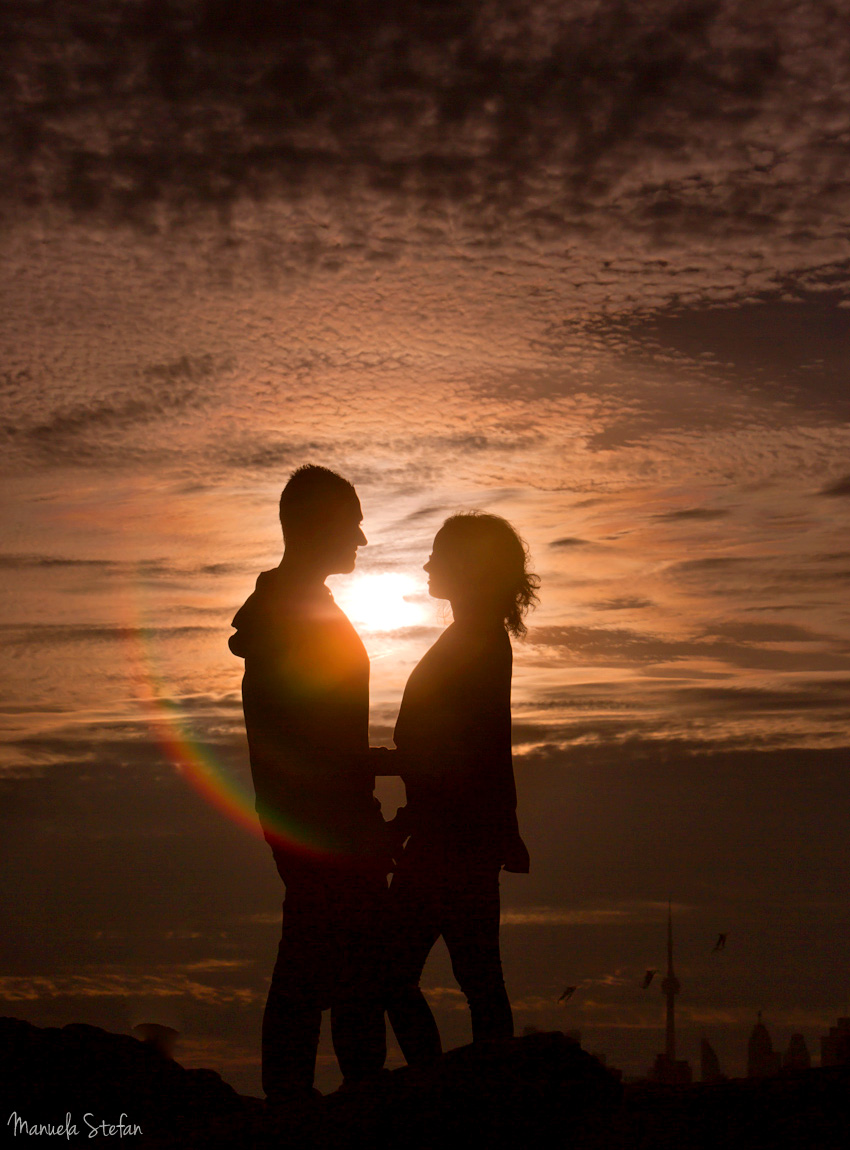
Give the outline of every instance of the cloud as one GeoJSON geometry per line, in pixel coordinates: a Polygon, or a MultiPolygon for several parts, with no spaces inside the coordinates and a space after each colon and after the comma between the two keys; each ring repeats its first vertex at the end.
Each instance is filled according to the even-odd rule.
{"type": "Polygon", "coordinates": [[[658,756],[690,756],[751,750],[755,753],[779,752],[796,747],[810,747],[817,750],[842,746],[846,740],[844,715],[848,677],[792,679],[785,689],[723,683],[724,675],[713,680],[687,670],[683,676],[671,675],[665,670],[658,676],[651,675],[637,682],[617,680],[592,684],[591,690],[571,689],[567,695],[562,691],[547,701],[536,700],[530,710],[539,717],[533,722],[517,712],[513,726],[514,757],[520,768],[539,762],[566,768],[586,753],[606,753],[636,763],[658,756]],[[552,714],[550,723],[538,716],[552,714]]]}
{"type": "Polygon", "coordinates": [[[850,670],[850,641],[811,632],[801,628],[743,623],[708,627],[702,635],[691,639],[675,639],[627,628],[612,628],[577,626],[553,626],[535,627],[530,633],[530,642],[541,647],[565,648],[585,665],[626,665],[634,667],[649,664],[701,659],[714,661],[734,667],[782,671],[800,670],[823,671],[850,670]],[[810,643],[810,649],[781,649],[778,643],[810,643]]]}
{"type": "Polygon", "coordinates": [[[842,702],[850,685],[850,678],[831,678],[827,679],[801,679],[790,682],[785,690],[780,689],[691,685],[677,689],[674,694],[682,706],[698,707],[715,711],[718,715],[745,714],[768,716],[784,713],[802,715],[807,712],[821,712],[833,714],[836,720],[840,721],[842,702]]]}
{"type": "Polygon", "coordinates": [[[330,457],[333,461],[345,452],[346,443],[330,437],[326,440],[290,440],[267,436],[258,431],[218,444],[215,454],[217,461],[227,468],[241,473],[273,471],[276,477],[287,470],[299,465],[306,459],[330,457]]]}
{"type": "Polygon", "coordinates": [[[783,642],[802,643],[830,643],[835,637],[821,633],[799,625],[781,622],[753,622],[746,620],[734,620],[728,622],[714,623],[704,629],[703,634],[708,638],[727,638],[746,643],[779,643],[783,642]]]}
{"type": "Polygon", "coordinates": [[[76,558],[28,554],[0,554],[0,568],[11,570],[24,570],[32,568],[78,568],[108,571],[115,571],[121,567],[120,561],[97,559],[76,558]]]}
{"type": "Polygon", "coordinates": [[[850,353],[850,312],[837,306],[844,297],[843,292],[801,290],[792,301],[769,297],[756,301],[738,301],[732,306],[677,311],[672,308],[655,314],[643,324],[627,325],[625,337],[654,359],[663,359],[665,352],[673,354],[672,365],[679,372],[710,381],[745,385],[751,396],[781,395],[796,408],[827,419],[844,418],[850,410],[844,385],[844,366],[850,353]]]}
{"type": "Polygon", "coordinates": [[[632,905],[624,907],[585,908],[555,907],[524,907],[507,909],[502,912],[500,921],[502,926],[603,926],[620,925],[630,922],[657,921],[661,910],[660,904],[632,905]]]}
{"type": "Polygon", "coordinates": [[[563,537],[551,541],[548,547],[558,550],[565,550],[582,547],[593,546],[588,541],[577,537],[563,537]]]}
{"type": "Polygon", "coordinates": [[[10,449],[23,453],[32,460],[56,464],[63,461],[85,466],[86,462],[104,463],[111,459],[125,462],[145,456],[164,456],[168,450],[168,436],[187,414],[206,411],[210,401],[209,391],[195,383],[183,383],[179,374],[173,378],[153,376],[143,387],[129,382],[124,390],[116,390],[109,396],[92,395],[76,403],[59,403],[42,416],[27,397],[26,404],[30,409],[20,419],[0,425],[0,434],[10,449]],[[144,428],[162,427],[166,433],[159,443],[146,439],[144,428]]]}
{"type": "Polygon", "coordinates": [[[466,1004],[463,994],[457,987],[432,986],[423,988],[423,992],[427,1000],[441,1005],[446,1000],[455,1008],[465,1008],[466,1004]]]}
{"type": "Polygon", "coordinates": [[[665,575],[676,586],[713,596],[732,597],[747,603],[747,609],[782,609],[782,601],[793,597],[799,605],[801,591],[806,589],[813,597],[819,593],[837,600],[843,597],[843,589],[850,578],[850,569],[840,552],[828,558],[822,555],[800,553],[790,562],[785,556],[769,554],[720,555],[673,562],[666,568],[665,575]]]}
{"type": "MultiPolygon", "coordinates": [[[[92,0],[82,21],[51,0],[35,9],[6,9],[0,29],[8,84],[3,95],[5,169],[16,173],[3,187],[8,211],[56,202],[78,214],[156,227],[158,207],[185,221],[200,206],[224,213],[241,199],[264,200],[280,194],[297,207],[315,195],[347,201],[351,239],[374,202],[449,208],[480,241],[518,233],[545,243],[556,237],[583,237],[603,222],[644,235],[663,261],[665,237],[814,232],[843,207],[828,164],[841,131],[834,96],[848,84],[837,12],[806,0],[769,14],[730,0],[647,0],[637,15],[624,6],[591,2],[578,9],[534,3],[520,9],[501,3],[441,5],[413,0],[387,7],[370,0],[353,11],[345,0],[322,0],[296,18],[285,0],[191,0],[149,8],[92,0]]],[[[319,262],[334,255],[316,243],[303,245],[302,257],[319,262]]],[[[423,230],[443,236],[446,223],[431,215],[421,221],[423,230]]],[[[372,260],[398,258],[391,243],[367,251],[372,260]]]]}
{"type": "Polygon", "coordinates": [[[825,496],[838,497],[850,495],[850,473],[829,484],[822,488],[818,494],[825,496]]]}
{"type": "Polygon", "coordinates": [[[5,634],[5,641],[11,645],[26,646],[59,646],[73,644],[125,642],[140,643],[151,637],[162,639],[181,639],[195,635],[221,632],[219,627],[196,625],[137,627],[61,624],[0,624],[0,633],[5,634]]]}
{"type": "Polygon", "coordinates": [[[651,600],[635,596],[624,596],[620,597],[592,602],[588,605],[594,610],[601,611],[628,610],[640,610],[655,606],[651,600]]]}
{"type": "MultiPolygon", "coordinates": [[[[88,999],[93,998],[190,998],[209,1006],[220,1006],[228,1004],[250,1005],[261,1001],[264,996],[254,988],[247,987],[227,988],[204,983],[178,972],[166,974],[137,974],[127,971],[112,974],[99,970],[96,974],[78,974],[62,976],[0,976],[0,1001],[19,1002],[58,998],[88,999]]],[[[189,969],[206,968],[200,963],[189,969]]]]}
{"type": "Polygon", "coordinates": [[[233,360],[229,358],[219,361],[210,353],[197,356],[183,355],[176,359],[166,362],[149,364],[143,370],[144,378],[155,381],[173,388],[177,384],[198,384],[226,371],[232,371],[235,365],[233,360]]]}
{"type": "MultiPolygon", "coordinates": [[[[131,578],[138,584],[194,579],[199,575],[212,576],[243,574],[252,570],[249,562],[226,562],[192,565],[183,565],[163,559],[145,559],[133,560],[116,558],[108,559],[25,553],[0,553],[0,568],[11,571],[66,570],[131,578]]],[[[184,610],[199,612],[211,609],[186,604],[184,610]]]]}
{"type": "Polygon", "coordinates": [[[133,428],[140,423],[173,415],[185,409],[196,397],[196,393],[191,389],[178,393],[168,390],[157,397],[143,398],[119,398],[111,402],[95,402],[84,405],[77,405],[56,413],[47,421],[27,428],[7,427],[5,432],[12,437],[24,435],[33,442],[48,445],[51,450],[64,440],[73,439],[89,431],[100,433],[106,430],[133,428]]]}
{"type": "Polygon", "coordinates": [[[694,508],[677,509],[657,514],[651,517],[663,521],[696,520],[711,520],[723,518],[731,513],[726,509],[694,508]]]}

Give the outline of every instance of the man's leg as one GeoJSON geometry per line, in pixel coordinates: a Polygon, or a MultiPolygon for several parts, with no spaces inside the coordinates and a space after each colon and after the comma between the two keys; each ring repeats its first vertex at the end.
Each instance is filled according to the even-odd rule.
{"type": "Polygon", "coordinates": [[[312,1090],[316,1056],[320,1033],[322,1008],[329,1006],[328,969],[330,959],[327,928],[327,889],[320,873],[311,873],[311,868],[296,865],[282,852],[274,851],[275,860],[286,886],[280,943],[263,1020],[262,1039],[262,1080],[265,1093],[271,1099],[312,1090]]]}
{"type": "Polygon", "coordinates": [[[421,976],[427,957],[440,935],[440,921],[441,881],[439,877],[402,863],[393,877],[390,889],[388,937],[385,980],[387,1013],[403,1055],[409,1065],[423,1064],[440,1056],[442,1049],[438,1027],[419,985],[421,976]]]}
{"type": "Polygon", "coordinates": [[[262,1083],[265,1094],[271,1101],[299,1092],[309,1092],[313,1085],[321,1024],[321,1007],[309,997],[298,993],[298,988],[292,985],[291,972],[290,938],[283,932],[263,1018],[262,1033],[262,1083]]]}
{"type": "Polygon", "coordinates": [[[512,1011],[504,983],[499,946],[500,901],[499,896],[499,871],[496,866],[457,874],[456,882],[446,887],[444,894],[443,935],[451,957],[453,972],[469,1004],[474,1042],[513,1037],[512,1011]]]}
{"type": "Polygon", "coordinates": [[[352,872],[341,874],[334,894],[335,976],[331,1002],[331,1031],[334,1048],[345,1082],[355,1082],[380,1072],[386,1059],[386,1032],[382,982],[388,894],[385,871],[378,865],[374,867],[356,867],[352,872]]]}

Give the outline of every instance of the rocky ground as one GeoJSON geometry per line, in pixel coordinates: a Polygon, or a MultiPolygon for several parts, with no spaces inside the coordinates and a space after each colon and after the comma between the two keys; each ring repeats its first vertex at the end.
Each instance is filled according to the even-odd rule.
{"type": "Polygon", "coordinates": [[[58,1029],[40,1029],[20,1020],[0,1018],[0,1123],[8,1145],[116,1145],[151,1148],[291,1148],[295,1150],[443,1150],[454,1145],[521,1150],[771,1150],[847,1150],[850,1146],[850,1067],[812,1070],[761,1081],[735,1080],[705,1087],[665,1088],[648,1085],[622,1087],[599,1063],[560,1033],[534,1034],[485,1048],[466,1047],[449,1052],[427,1070],[399,1069],[353,1091],[316,1098],[311,1105],[272,1111],[261,1100],[239,1096],[211,1070],[186,1070],[149,1043],[77,1023],[58,1029]],[[53,1128],[39,1135],[34,1132],[43,1125],[53,1128]]]}

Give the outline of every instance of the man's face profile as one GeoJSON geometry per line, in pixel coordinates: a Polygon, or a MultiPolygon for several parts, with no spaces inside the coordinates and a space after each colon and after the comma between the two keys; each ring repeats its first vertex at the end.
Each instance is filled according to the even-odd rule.
{"type": "Polygon", "coordinates": [[[328,574],[351,573],[355,569],[358,547],[367,545],[367,540],[361,526],[363,516],[359,501],[355,497],[330,506],[319,524],[315,542],[323,555],[328,574]]]}

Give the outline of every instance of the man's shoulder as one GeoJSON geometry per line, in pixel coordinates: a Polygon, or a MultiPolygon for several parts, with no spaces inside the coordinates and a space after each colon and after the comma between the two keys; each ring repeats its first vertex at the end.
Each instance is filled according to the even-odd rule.
{"type": "Polygon", "coordinates": [[[232,652],[243,657],[253,653],[258,653],[267,647],[270,642],[277,644],[284,640],[288,632],[310,613],[308,604],[296,585],[282,574],[279,567],[260,573],[256,581],[255,589],[237,612],[232,621],[236,633],[230,637],[229,645],[232,652]]]}
{"type": "Polygon", "coordinates": [[[259,615],[270,612],[299,616],[325,612],[334,605],[330,590],[323,584],[308,584],[293,578],[281,568],[277,567],[260,573],[257,578],[255,588],[232,622],[237,626],[240,615],[259,615]]]}
{"type": "Polygon", "coordinates": [[[359,641],[347,617],[335,602],[329,589],[322,583],[307,583],[293,578],[280,567],[259,574],[255,589],[234,617],[232,625],[237,631],[228,641],[232,652],[243,657],[251,653],[260,654],[283,647],[297,649],[318,644],[359,641]]]}

